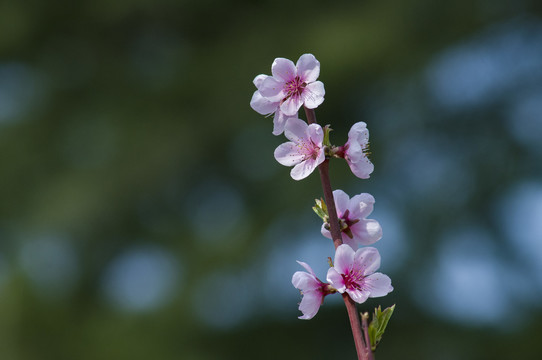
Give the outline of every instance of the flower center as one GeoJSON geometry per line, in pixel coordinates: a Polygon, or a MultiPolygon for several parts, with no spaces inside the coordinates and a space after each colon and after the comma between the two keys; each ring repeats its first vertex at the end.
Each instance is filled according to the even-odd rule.
{"type": "Polygon", "coordinates": [[[313,158],[311,159],[316,160],[318,157],[319,152],[320,148],[311,140],[301,139],[299,143],[297,145],[299,149],[298,151],[299,153],[304,155],[304,159],[313,158]]]}
{"type": "Polygon", "coordinates": [[[362,152],[366,155],[364,156],[368,157],[371,155],[372,155],[370,148],[370,144],[368,141],[367,143],[363,149],[362,148],[362,152]]]}
{"type": "Polygon", "coordinates": [[[359,219],[353,219],[353,220],[349,218],[349,209],[347,209],[339,219],[340,226],[341,230],[341,232],[345,233],[350,239],[353,239],[353,234],[351,228],[351,226],[359,222],[361,220],[359,219]]]}
{"type": "Polygon", "coordinates": [[[362,275],[360,270],[358,270],[350,269],[347,274],[343,274],[342,276],[344,281],[345,287],[349,290],[362,290],[363,285],[364,281],[364,276],[362,275]]]}
{"type": "Polygon", "coordinates": [[[286,93],[286,95],[285,99],[287,99],[291,97],[295,97],[300,96],[307,84],[301,80],[299,76],[297,76],[292,80],[290,81],[285,84],[284,89],[286,93]]]}

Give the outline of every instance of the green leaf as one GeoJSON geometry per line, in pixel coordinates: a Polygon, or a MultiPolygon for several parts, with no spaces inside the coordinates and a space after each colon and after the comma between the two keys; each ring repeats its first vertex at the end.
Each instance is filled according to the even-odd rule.
{"type": "Polygon", "coordinates": [[[373,318],[369,326],[368,330],[371,343],[371,347],[372,351],[375,351],[378,345],[381,340],[386,328],[395,308],[395,305],[387,308],[383,311],[381,311],[381,307],[375,308],[375,311],[373,315],[373,318]]]}
{"type": "Polygon", "coordinates": [[[324,135],[323,144],[324,146],[331,147],[331,144],[329,138],[329,134],[332,130],[330,127],[330,125],[326,125],[323,130],[324,130],[324,135]]]}
{"type": "Polygon", "coordinates": [[[315,213],[325,222],[328,222],[329,216],[328,217],[327,207],[323,199],[315,199],[316,206],[312,208],[315,213]]]}

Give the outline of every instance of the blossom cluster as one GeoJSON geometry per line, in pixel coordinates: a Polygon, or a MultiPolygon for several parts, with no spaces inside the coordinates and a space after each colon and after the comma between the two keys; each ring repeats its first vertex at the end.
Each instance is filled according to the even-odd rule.
{"type": "MultiPolygon", "coordinates": [[[[301,180],[307,177],[327,159],[334,158],[341,158],[345,160],[355,176],[362,179],[368,179],[375,168],[369,159],[369,133],[365,122],[357,122],[351,128],[348,134],[348,140],[341,147],[329,144],[329,127],[322,128],[318,123],[308,123],[298,117],[298,113],[301,108],[314,109],[323,103],[325,92],[323,83],[317,80],[320,73],[320,62],[311,54],[303,54],[295,64],[288,59],[278,58],[272,64],[270,76],[262,74],[257,76],[253,82],[257,89],[253,94],[250,104],[253,109],[262,115],[273,116],[273,135],[283,134],[289,141],[278,146],[274,152],[274,157],[280,164],[293,167],[289,175],[295,180],[301,180]]],[[[304,295],[298,309],[302,312],[301,319],[310,319],[315,316],[324,300],[325,296],[336,293],[347,294],[354,302],[363,303],[370,297],[380,297],[386,295],[393,290],[390,277],[377,271],[381,260],[378,250],[373,247],[363,247],[374,243],[382,238],[382,228],[376,220],[366,218],[372,213],[375,200],[373,196],[367,193],[361,193],[350,198],[344,191],[338,189],[332,192],[341,232],[342,242],[336,249],[334,260],[327,273],[326,282],[320,280],[309,265],[303,262],[297,261],[306,271],[295,272],[292,278],[292,284],[304,295]]],[[[324,237],[331,238],[329,218],[326,205],[320,203],[319,208],[314,210],[323,220],[321,232],[324,237]]]]}

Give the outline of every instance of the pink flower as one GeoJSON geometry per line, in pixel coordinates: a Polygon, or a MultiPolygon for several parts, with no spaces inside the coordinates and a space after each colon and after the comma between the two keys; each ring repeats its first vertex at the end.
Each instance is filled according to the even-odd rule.
{"type": "MultiPolygon", "coordinates": [[[[262,96],[259,90],[256,90],[254,93],[250,103],[250,105],[254,110],[263,115],[269,115],[274,114],[273,124],[274,123],[273,135],[279,135],[283,133],[285,124],[288,119],[293,118],[297,118],[297,114],[293,116],[287,116],[279,109],[280,101],[272,101],[262,96]]],[[[261,74],[256,77],[253,82],[255,86],[259,89],[264,80],[270,76],[261,74]]]]}
{"type": "Polygon", "coordinates": [[[365,122],[358,122],[352,126],[348,134],[348,141],[343,147],[344,157],[350,167],[352,172],[358,177],[363,179],[367,179],[374,169],[374,166],[368,158],[369,150],[369,133],[365,122]]]}
{"type": "Polygon", "coordinates": [[[308,272],[299,271],[295,273],[292,278],[292,283],[294,287],[300,290],[303,296],[301,303],[299,305],[299,310],[304,314],[298,318],[301,319],[310,319],[315,316],[323,302],[326,295],[337,292],[330,285],[321,281],[317,278],[309,265],[303,262],[297,261],[300,265],[304,267],[308,272]]]}
{"type": "MultiPolygon", "coordinates": [[[[382,229],[379,223],[375,220],[365,218],[373,211],[373,207],[375,200],[373,196],[367,193],[362,193],[351,198],[343,191],[338,189],[333,192],[338,219],[340,220],[342,240],[343,242],[355,249],[360,245],[370,245],[381,239],[382,235],[382,229]]],[[[321,229],[321,233],[326,237],[331,239],[331,235],[329,229],[329,224],[324,223],[321,229]]]]}
{"type": "MultiPolygon", "coordinates": [[[[256,85],[261,96],[266,99],[272,104],[278,104],[278,108],[285,116],[296,116],[299,109],[303,105],[310,109],[316,108],[323,102],[325,92],[323,83],[315,80],[319,77],[320,68],[320,64],[312,54],[304,54],[299,59],[295,65],[292,61],[284,58],[279,58],[275,59],[272,65],[272,76],[268,76],[264,78],[256,78],[262,82],[256,85]]],[[[257,99],[253,102],[256,106],[255,110],[259,109],[263,110],[263,106],[260,107],[262,101],[257,99]]]]}
{"type": "Polygon", "coordinates": [[[377,249],[370,247],[361,248],[354,252],[352,248],[345,244],[341,244],[336,250],[334,266],[328,270],[327,280],[338,292],[342,293],[346,292],[356,303],[364,303],[370,297],[380,297],[386,295],[393,290],[391,283],[391,279],[386,275],[375,271],[380,267],[380,256],[377,249]]]}
{"type": "Polygon", "coordinates": [[[291,171],[291,177],[295,180],[299,180],[303,179],[312,173],[316,167],[325,160],[325,155],[323,145],[323,130],[320,125],[316,124],[307,125],[304,121],[297,119],[290,119],[286,122],[284,134],[291,141],[282,144],[277,147],[274,153],[276,160],[281,164],[287,166],[295,166],[291,171]]]}

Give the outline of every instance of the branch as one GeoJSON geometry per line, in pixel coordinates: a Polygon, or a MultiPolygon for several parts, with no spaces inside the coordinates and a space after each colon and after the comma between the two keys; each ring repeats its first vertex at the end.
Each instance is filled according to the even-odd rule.
{"type": "MultiPolygon", "coordinates": [[[[330,231],[335,248],[342,244],[342,237],[331,185],[329,175],[329,159],[327,159],[318,167],[324,195],[324,199],[328,209],[330,227],[330,231]]],[[[346,306],[357,352],[358,360],[373,360],[369,341],[368,345],[364,343],[360,319],[355,303],[348,294],[344,293],[342,295],[346,306]]],[[[309,109],[305,107],[305,111],[307,118],[308,124],[317,123],[315,113],[313,109],[309,109]]]]}

